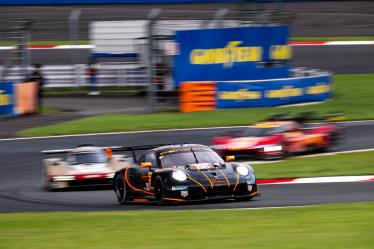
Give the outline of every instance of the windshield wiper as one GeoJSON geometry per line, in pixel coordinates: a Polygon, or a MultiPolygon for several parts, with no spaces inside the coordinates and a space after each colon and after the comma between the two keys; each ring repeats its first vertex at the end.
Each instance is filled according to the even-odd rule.
{"type": "Polygon", "coordinates": [[[199,163],[195,153],[194,152],[192,148],[190,148],[193,155],[195,159],[195,162],[198,163],[199,163]]]}

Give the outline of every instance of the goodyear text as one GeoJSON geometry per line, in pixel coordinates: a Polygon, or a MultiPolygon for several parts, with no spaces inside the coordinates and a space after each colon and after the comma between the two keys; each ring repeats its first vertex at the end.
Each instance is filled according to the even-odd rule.
{"type": "Polygon", "coordinates": [[[262,47],[256,46],[251,47],[247,46],[240,47],[241,41],[231,41],[223,48],[201,49],[195,49],[191,51],[190,56],[190,63],[193,64],[207,65],[212,64],[222,64],[226,67],[232,67],[233,63],[240,62],[252,62],[261,61],[263,57],[262,47]]]}

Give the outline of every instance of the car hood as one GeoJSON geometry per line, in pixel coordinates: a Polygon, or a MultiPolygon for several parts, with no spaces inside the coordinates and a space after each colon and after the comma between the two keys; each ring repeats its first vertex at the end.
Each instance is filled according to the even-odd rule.
{"type": "Polygon", "coordinates": [[[113,170],[109,168],[107,163],[98,163],[96,164],[82,164],[72,165],[68,165],[68,174],[72,175],[87,174],[107,173],[111,173],[114,171],[113,170]]]}
{"type": "Polygon", "coordinates": [[[228,142],[224,145],[228,148],[231,149],[241,149],[248,148],[256,146],[265,139],[263,138],[265,137],[241,137],[239,138],[233,138],[227,141],[228,142]]]}

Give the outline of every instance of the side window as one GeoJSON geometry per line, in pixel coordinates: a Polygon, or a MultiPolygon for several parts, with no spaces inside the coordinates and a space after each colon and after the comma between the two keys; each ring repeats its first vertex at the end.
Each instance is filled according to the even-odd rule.
{"type": "Polygon", "coordinates": [[[66,160],[68,164],[74,164],[75,162],[75,155],[73,153],[69,153],[67,156],[66,160]]]}
{"type": "Polygon", "coordinates": [[[148,152],[145,156],[145,158],[144,162],[151,162],[152,164],[152,168],[158,168],[157,160],[156,155],[156,153],[152,151],[150,152],[148,152]]]}

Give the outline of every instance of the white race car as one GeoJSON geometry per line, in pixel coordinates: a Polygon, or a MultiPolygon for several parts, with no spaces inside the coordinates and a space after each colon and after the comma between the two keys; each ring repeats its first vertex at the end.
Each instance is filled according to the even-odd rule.
{"type": "Polygon", "coordinates": [[[58,158],[52,158],[44,159],[42,165],[42,181],[43,187],[49,190],[63,189],[65,188],[89,186],[111,185],[113,179],[114,173],[132,163],[132,157],[125,155],[113,155],[111,148],[98,147],[89,145],[82,145],[73,149],[53,150],[41,151],[45,154],[67,154],[66,159],[58,158]]]}

